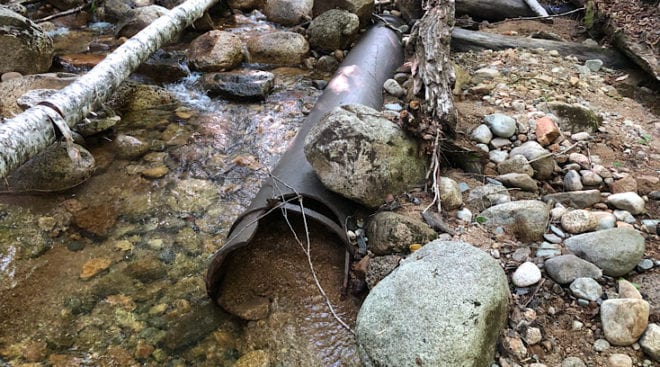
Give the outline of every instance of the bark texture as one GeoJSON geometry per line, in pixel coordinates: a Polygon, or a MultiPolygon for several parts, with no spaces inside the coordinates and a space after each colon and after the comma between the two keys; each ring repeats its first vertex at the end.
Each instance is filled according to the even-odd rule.
{"type": "Polygon", "coordinates": [[[11,171],[54,142],[56,134],[52,113],[59,114],[70,128],[111,96],[116,89],[132,72],[154,52],[163,45],[176,37],[183,29],[191,24],[218,0],[189,0],[170,11],[122,45],[89,72],[45,101],[15,117],[0,123],[0,177],[4,177],[11,171]]]}
{"type": "Polygon", "coordinates": [[[548,50],[556,50],[561,54],[565,56],[572,55],[583,61],[590,59],[601,59],[606,66],[614,68],[622,68],[631,66],[630,61],[617,50],[591,46],[586,46],[580,43],[555,41],[522,37],[516,37],[456,28],[452,33],[451,45],[453,50],[458,52],[475,51],[479,51],[488,49],[495,50],[501,50],[511,48],[529,49],[542,48],[548,50]]]}
{"type": "Polygon", "coordinates": [[[439,120],[443,131],[449,135],[453,135],[457,117],[453,101],[452,91],[455,80],[455,74],[450,59],[450,44],[452,31],[454,23],[454,0],[437,0],[430,2],[429,8],[413,30],[411,37],[412,45],[415,51],[413,70],[414,84],[414,93],[418,94],[423,91],[427,109],[435,119],[439,120]]]}

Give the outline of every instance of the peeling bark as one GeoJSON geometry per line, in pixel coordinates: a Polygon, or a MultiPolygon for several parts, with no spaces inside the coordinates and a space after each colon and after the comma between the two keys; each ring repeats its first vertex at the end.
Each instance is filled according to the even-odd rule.
{"type": "Polygon", "coordinates": [[[457,119],[457,115],[453,101],[452,91],[455,80],[455,74],[450,59],[450,47],[451,35],[454,24],[454,0],[437,0],[429,2],[430,7],[419,22],[415,26],[411,35],[411,44],[414,48],[415,54],[413,70],[414,84],[414,93],[418,94],[423,91],[427,109],[435,119],[439,120],[443,131],[448,135],[453,136],[457,119]]]}
{"type": "Polygon", "coordinates": [[[190,0],[171,10],[110,54],[100,63],[86,74],[45,101],[15,117],[0,123],[0,177],[4,177],[10,172],[44,149],[55,141],[56,132],[49,114],[54,112],[63,117],[69,127],[73,126],[93,110],[109,98],[120,84],[143,62],[155,51],[174,38],[184,29],[204,14],[204,12],[218,0],[190,0]]]}

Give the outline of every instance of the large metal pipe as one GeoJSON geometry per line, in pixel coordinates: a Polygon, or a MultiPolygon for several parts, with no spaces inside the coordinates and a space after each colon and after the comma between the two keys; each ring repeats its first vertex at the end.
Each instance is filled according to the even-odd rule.
{"type": "MultiPolygon", "coordinates": [[[[206,275],[207,294],[217,303],[221,284],[226,272],[223,263],[235,250],[247,246],[253,238],[259,225],[259,221],[275,207],[282,206],[289,212],[301,213],[301,207],[295,202],[287,203],[287,200],[301,195],[304,199],[305,213],[307,217],[320,223],[327,229],[335,233],[349,246],[345,225],[346,218],[357,210],[357,204],[325,188],[306,159],[303,150],[305,136],[324,114],[339,106],[350,104],[363,104],[380,110],[383,102],[382,89],[383,84],[403,61],[403,51],[399,35],[390,28],[382,24],[376,24],[366,32],[342,63],[303,124],[292,144],[282,157],[272,172],[272,177],[267,179],[247,210],[234,223],[229,233],[227,242],[214,254],[206,275]]],[[[274,210],[271,214],[278,215],[281,210],[274,210]]]]}

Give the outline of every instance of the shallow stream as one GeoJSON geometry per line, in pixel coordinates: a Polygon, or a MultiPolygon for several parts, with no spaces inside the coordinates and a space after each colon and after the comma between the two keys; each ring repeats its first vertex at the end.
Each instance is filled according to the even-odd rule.
{"type": "MultiPolygon", "coordinates": [[[[0,366],[18,366],[30,363],[58,366],[230,366],[249,352],[257,359],[267,355],[273,366],[349,366],[358,364],[353,338],[331,315],[313,282],[305,254],[282,222],[264,226],[260,241],[242,256],[246,263],[231,264],[234,286],[267,295],[272,305],[266,319],[248,322],[229,315],[210,303],[203,282],[210,255],[222,245],[232,221],[245,209],[292,138],[321,91],[312,86],[312,79],[328,79],[330,75],[312,75],[311,71],[295,68],[276,68],[276,88],[264,103],[244,103],[206,97],[194,84],[198,74],[165,86],[180,102],[174,105],[154,106],[124,115],[113,131],[86,141],[97,162],[96,174],[85,183],[66,192],[36,195],[18,194],[0,195],[0,366]],[[121,159],[116,153],[112,140],[120,133],[153,143],[151,151],[138,159],[121,159]],[[146,178],[143,171],[156,168],[168,172],[160,178],[146,178]]],[[[354,321],[358,306],[354,300],[339,297],[345,252],[332,239],[321,235],[312,247],[312,258],[321,281],[338,312],[351,325],[354,321]]],[[[108,27],[91,27],[84,30],[58,30],[55,36],[59,54],[89,52],[81,43],[95,44],[108,38],[108,27]]],[[[257,18],[243,17],[235,25],[234,32],[258,32],[272,30],[272,26],[257,18]]]]}

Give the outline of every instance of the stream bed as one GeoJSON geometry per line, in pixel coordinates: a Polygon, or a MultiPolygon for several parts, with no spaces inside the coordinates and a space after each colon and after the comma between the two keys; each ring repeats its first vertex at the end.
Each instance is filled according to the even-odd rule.
{"type": "MultiPolygon", "coordinates": [[[[257,362],[266,360],[272,366],[359,366],[352,335],[333,318],[312,279],[305,255],[282,222],[263,226],[259,241],[241,256],[246,263],[231,264],[232,285],[240,291],[248,290],[269,296],[272,309],[265,319],[247,322],[230,315],[213,305],[206,295],[204,277],[210,255],[222,245],[233,221],[247,206],[290,141],[321,91],[312,86],[312,79],[328,79],[330,75],[316,75],[305,69],[285,67],[268,70],[276,75],[275,89],[264,102],[247,103],[207,97],[197,86],[197,74],[164,86],[175,98],[177,103],[148,106],[125,114],[113,131],[87,139],[87,146],[97,162],[96,172],[88,181],[66,192],[33,195],[18,193],[0,195],[0,366],[46,365],[59,366],[232,366],[240,357],[257,362]],[[127,135],[152,144],[149,152],[135,159],[118,156],[114,142],[118,135],[127,135]]],[[[344,252],[334,239],[321,236],[311,241],[314,267],[339,315],[352,326],[359,306],[356,300],[340,297],[344,252]]],[[[58,53],[89,51],[80,42],[96,43],[108,38],[106,26],[80,30],[58,31],[55,37],[58,53]]],[[[245,17],[235,32],[266,31],[271,27],[263,21],[245,17]]]]}

